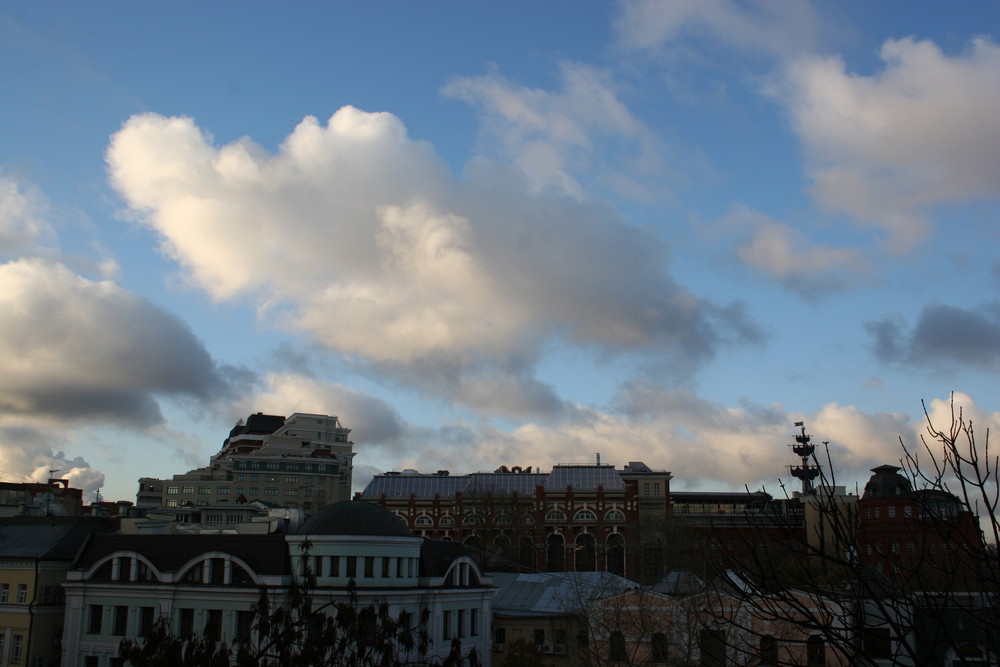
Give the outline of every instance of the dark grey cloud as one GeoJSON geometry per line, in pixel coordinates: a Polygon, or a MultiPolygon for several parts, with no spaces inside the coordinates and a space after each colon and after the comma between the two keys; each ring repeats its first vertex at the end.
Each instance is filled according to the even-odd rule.
{"type": "Polygon", "coordinates": [[[891,317],[864,325],[873,339],[873,351],[882,362],[929,366],[956,365],[982,369],[1000,369],[1000,304],[988,303],[972,309],[940,304],[924,306],[913,329],[907,331],[905,323],[899,317],[891,317]]]}
{"type": "Polygon", "coordinates": [[[162,422],[158,399],[163,395],[206,402],[228,397],[228,383],[200,341],[180,319],[110,282],[94,282],[75,275],[61,264],[39,260],[21,260],[0,266],[0,364],[0,407],[8,416],[49,417],[71,420],[102,419],[134,427],[146,427],[162,422]]]}

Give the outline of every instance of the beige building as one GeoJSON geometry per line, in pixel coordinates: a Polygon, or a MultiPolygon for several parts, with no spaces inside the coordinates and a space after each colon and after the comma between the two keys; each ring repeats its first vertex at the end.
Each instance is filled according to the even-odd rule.
{"type": "Polygon", "coordinates": [[[276,506],[298,509],[311,513],[327,505],[350,498],[354,452],[348,429],[343,427],[336,416],[304,413],[295,413],[287,417],[257,413],[236,425],[208,466],[175,475],[170,479],[140,478],[136,506],[174,508],[248,503],[257,500],[276,506]]]}

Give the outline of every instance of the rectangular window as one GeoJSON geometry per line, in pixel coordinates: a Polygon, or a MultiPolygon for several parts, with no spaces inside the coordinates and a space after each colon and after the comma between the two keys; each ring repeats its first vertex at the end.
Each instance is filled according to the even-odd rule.
{"type": "Polygon", "coordinates": [[[279,478],[275,475],[265,475],[265,482],[270,483],[277,483],[278,479],[279,478]]]}
{"type": "Polygon", "coordinates": [[[23,640],[23,635],[17,634],[12,636],[11,658],[10,656],[11,663],[21,663],[23,640]]]}
{"type": "Polygon", "coordinates": [[[298,484],[299,480],[298,476],[286,476],[285,482],[289,484],[298,484]]]}
{"type": "Polygon", "coordinates": [[[274,471],[279,469],[279,464],[276,462],[268,462],[266,465],[266,469],[269,470],[274,471]]]}
{"type": "Polygon", "coordinates": [[[220,495],[228,495],[230,492],[230,488],[226,486],[221,486],[217,488],[216,493],[220,495]]]}
{"type": "MultiPolygon", "coordinates": [[[[259,470],[261,466],[260,461],[252,461],[250,465],[250,469],[253,470],[259,470]]],[[[253,481],[255,480],[250,480],[253,481]]]]}
{"type": "Polygon", "coordinates": [[[545,629],[535,629],[533,633],[533,638],[535,645],[541,647],[545,642],[545,629]]]}
{"type": "Polygon", "coordinates": [[[277,496],[279,491],[275,488],[265,488],[264,494],[270,496],[277,496]]]}
{"type": "Polygon", "coordinates": [[[328,572],[329,576],[334,577],[340,577],[340,561],[339,556],[334,555],[329,557],[329,568],[328,572]]]}
{"type": "Polygon", "coordinates": [[[494,643],[501,645],[506,645],[506,632],[505,628],[494,628],[494,643]]]}
{"type": "Polygon", "coordinates": [[[299,464],[297,463],[289,462],[286,467],[287,471],[291,471],[294,472],[299,470],[299,464]]]}
{"type": "Polygon", "coordinates": [[[887,508],[887,517],[890,518],[895,518],[896,516],[896,505],[892,504],[890,504],[887,508]]]}
{"type": "Polygon", "coordinates": [[[876,505],[873,509],[873,514],[875,519],[879,519],[880,517],[880,507],[876,505]]]}
{"type": "Polygon", "coordinates": [[[466,633],[465,626],[466,614],[464,609],[460,609],[457,613],[457,621],[456,626],[457,632],[459,637],[465,637],[466,633]]]}
{"type": "Polygon", "coordinates": [[[389,557],[383,556],[381,559],[381,576],[384,578],[390,578],[390,562],[389,557]]]}
{"type": "Polygon", "coordinates": [[[309,476],[304,476],[302,479],[302,483],[305,485],[312,485],[313,483],[313,477],[309,476]]]}
{"type": "Polygon", "coordinates": [[[170,499],[166,500],[166,507],[178,507],[178,500],[176,499],[170,499]]]}
{"type": "Polygon", "coordinates": [[[123,636],[127,634],[128,608],[127,606],[114,606],[113,634],[119,636],[123,636]]]}
{"type": "Polygon", "coordinates": [[[182,494],[190,494],[194,493],[194,487],[192,486],[185,486],[183,487],[182,488],[182,494]]]}
{"type": "Polygon", "coordinates": [[[202,486],[198,488],[198,493],[202,495],[206,495],[211,493],[211,487],[207,486],[202,486]]]}
{"type": "Polygon", "coordinates": [[[364,562],[364,577],[369,578],[374,577],[374,557],[362,557],[364,562]]]}
{"type": "Polygon", "coordinates": [[[249,490],[249,494],[250,496],[254,496],[258,495],[259,491],[258,487],[250,487],[249,490]]]}
{"type": "Polygon", "coordinates": [[[179,637],[182,639],[189,639],[193,636],[194,626],[194,609],[188,608],[181,608],[179,615],[179,637]]]}
{"type": "Polygon", "coordinates": [[[442,637],[443,640],[447,640],[452,637],[451,618],[452,611],[444,611],[443,614],[442,637]]]}
{"type": "Polygon", "coordinates": [[[208,611],[208,616],[205,627],[204,632],[205,639],[211,642],[219,641],[221,637],[222,625],[222,609],[212,609],[208,611]]]}
{"type": "Polygon", "coordinates": [[[103,609],[102,606],[98,605],[89,605],[89,613],[88,634],[102,634],[103,609]]]}
{"type": "Polygon", "coordinates": [[[236,625],[236,639],[240,639],[249,638],[251,628],[250,619],[250,612],[246,610],[240,610],[237,612],[236,625]]]}
{"type": "Polygon", "coordinates": [[[0,584],[0,603],[7,603],[9,599],[10,590],[10,586],[8,583],[0,584]]]}
{"type": "Polygon", "coordinates": [[[245,495],[246,491],[246,487],[236,487],[236,494],[239,495],[245,495]]]}
{"type": "Polygon", "coordinates": [[[140,636],[144,637],[148,635],[150,632],[154,623],[154,607],[140,607],[140,626],[139,628],[140,636]]]}
{"type": "Polygon", "coordinates": [[[903,509],[903,513],[904,517],[909,518],[911,518],[913,514],[911,506],[904,506],[903,509]]]}
{"type": "Polygon", "coordinates": [[[27,602],[27,584],[18,584],[17,591],[17,595],[16,602],[19,604],[23,604],[27,602]]]}
{"type": "Polygon", "coordinates": [[[298,496],[298,490],[297,488],[293,488],[291,489],[286,489],[285,491],[285,495],[290,497],[297,496],[298,496]]]}
{"type": "Polygon", "coordinates": [[[167,489],[167,494],[170,495],[174,495],[178,494],[179,490],[179,486],[168,486],[167,489]]]}
{"type": "Polygon", "coordinates": [[[352,578],[357,576],[357,556],[347,556],[346,561],[346,577],[352,578]]]}
{"type": "Polygon", "coordinates": [[[236,481],[239,482],[245,482],[247,477],[245,473],[240,473],[236,475],[236,481]]]}
{"type": "Polygon", "coordinates": [[[470,611],[470,630],[469,634],[474,637],[479,636],[479,610],[476,608],[471,608],[470,611]]]}

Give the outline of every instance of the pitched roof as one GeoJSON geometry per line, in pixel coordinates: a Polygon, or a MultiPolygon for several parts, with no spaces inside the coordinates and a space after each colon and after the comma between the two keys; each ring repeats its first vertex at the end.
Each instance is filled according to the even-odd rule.
{"type": "Polygon", "coordinates": [[[13,518],[0,521],[0,558],[25,558],[47,560],[73,560],[88,536],[95,533],[110,533],[117,529],[114,522],[103,520],[79,519],[65,520],[49,518],[13,518]]]}
{"type": "Polygon", "coordinates": [[[229,554],[242,560],[258,574],[285,574],[290,571],[289,562],[284,536],[271,534],[205,535],[198,534],[150,535],[117,535],[94,535],[87,543],[74,565],[78,569],[87,569],[104,557],[117,551],[131,551],[143,555],[160,571],[176,572],[189,561],[203,554],[216,551],[229,554]]]}
{"type": "Polygon", "coordinates": [[[576,572],[516,573],[488,572],[497,590],[492,602],[495,614],[509,616],[563,615],[581,613],[586,605],[592,600],[614,595],[639,586],[634,582],[609,572],[576,572]]]}

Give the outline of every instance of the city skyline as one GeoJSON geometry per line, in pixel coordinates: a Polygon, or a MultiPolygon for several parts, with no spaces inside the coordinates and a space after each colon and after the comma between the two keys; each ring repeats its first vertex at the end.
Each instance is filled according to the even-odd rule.
{"type": "Polygon", "coordinates": [[[899,461],[899,437],[914,445],[923,426],[922,400],[939,423],[948,418],[950,392],[980,432],[1000,426],[1000,257],[996,219],[1000,174],[1000,8],[991,3],[784,3],[709,1],[575,3],[266,5],[87,6],[3,0],[0,11],[0,343],[0,460],[6,481],[44,480],[51,469],[109,500],[134,498],[138,477],[166,477],[208,464],[235,422],[254,412],[336,414],[355,442],[354,489],[363,488],[373,473],[408,468],[462,472],[601,460],[619,468],[633,460],[673,472],[675,490],[797,487],[788,473],[796,421],[831,448],[840,483],[864,482],[871,467],[899,461]]]}

